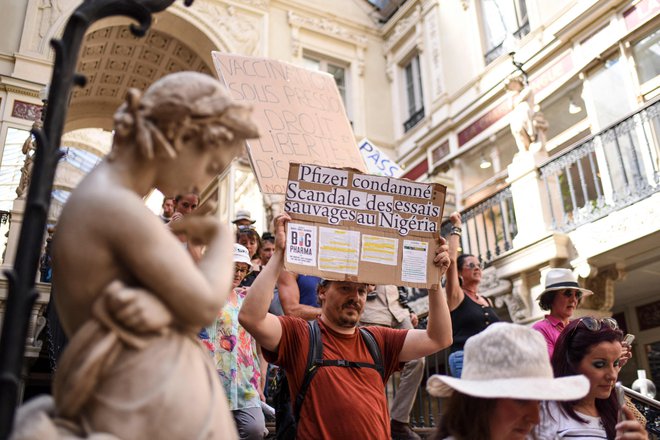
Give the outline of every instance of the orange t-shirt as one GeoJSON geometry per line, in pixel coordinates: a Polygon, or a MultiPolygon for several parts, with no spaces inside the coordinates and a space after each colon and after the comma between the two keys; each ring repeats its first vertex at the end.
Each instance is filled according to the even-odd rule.
{"type": "MultiPolygon", "coordinates": [[[[390,439],[390,423],[388,406],[381,377],[377,370],[370,368],[354,368],[328,366],[320,367],[310,384],[303,403],[297,430],[297,439],[390,439]]],[[[263,350],[266,360],[286,369],[292,403],[294,402],[303,381],[309,348],[309,333],[307,321],[293,317],[281,316],[282,335],[277,354],[263,350]]],[[[323,360],[342,359],[358,362],[374,363],[366,345],[358,331],[351,335],[340,334],[327,327],[319,320],[323,344],[323,360]]],[[[408,330],[396,330],[384,327],[369,327],[381,351],[386,379],[402,366],[398,359],[408,330]]]]}

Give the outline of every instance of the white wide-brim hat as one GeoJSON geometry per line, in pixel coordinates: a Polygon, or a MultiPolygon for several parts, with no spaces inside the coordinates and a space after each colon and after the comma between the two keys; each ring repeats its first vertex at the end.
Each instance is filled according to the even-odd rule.
{"type": "Polygon", "coordinates": [[[590,381],[583,375],[554,378],[545,340],[539,332],[523,326],[509,323],[494,323],[482,332],[468,339],[464,349],[464,364],[461,378],[433,374],[427,381],[427,391],[432,395],[438,397],[446,397],[457,391],[470,396],[482,398],[505,398],[531,400],[555,400],[566,401],[577,400],[583,397],[590,391],[590,381]]]}
{"type": "Polygon", "coordinates": [[[232,220],[232,224],[242,220],[247,220],[252,224],[253,224],[257,221],[251,218],[251,214],[249,211],[245,210],[238,210],[236,214],[236,219],[232,220]]]}
{"type": "Polygon", "coordinates": [[[545,288],[543,292],[536,297],[537,302],[545,293],[568,289],[573,289],[581,291],[584,297],[594,294],[591,290],[585,289],[580,287],[574,274],[570,269],[562,268],[554,268],[549,270],[545,278],[545,288]]]}

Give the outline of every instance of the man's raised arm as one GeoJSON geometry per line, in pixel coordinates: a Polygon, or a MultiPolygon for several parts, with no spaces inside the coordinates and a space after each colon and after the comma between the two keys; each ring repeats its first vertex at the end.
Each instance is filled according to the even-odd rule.
{"type": "Polygon", "coordinates": [[[282,335],[281,324],[276,316],[268,313],[276,282],[283,267],[286,238],[285,224],[291,219],[288,215],[282,214],[275,219],[275,252],[265,267],[250,287],[239,312],[239,322],[255,339],[259,345],[269,351],[276,352],[282,335]]]}
{"type": "MultiPolygon", "coordinates": [[[[404,362],[426,356],[439,351],[451,345],[452,341],[452,330],[450,314],[446,297],[440,284],[437,289],[429,289],[429,303],[428,324],[426,330],[409,330],[406,337],[404,344],[399,356],[399,361],[404,362]]],[[[445,274],[450,263],[446,241],[444,238],[440,237],[437,244],[434,263],[440,272],[441,277],[445,274]]]]}

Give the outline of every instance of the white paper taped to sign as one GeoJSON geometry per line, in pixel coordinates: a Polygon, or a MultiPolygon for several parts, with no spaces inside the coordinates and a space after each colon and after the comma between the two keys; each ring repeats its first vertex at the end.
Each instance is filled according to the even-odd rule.
{"type": "Polygon", "coordinates": [[[287,231],[287,261],[291,263],[299,264],[307,266],[317,266],[316,254],[317,236],[317,226],[289,223],[287,231]]]}
{"type": "Polygon", "coordinates": [[[399,239],[363,234],[362,239],[361,260],[365,261],[393,266],[397,266],[398,248],[399,239]]]}
{"type": "Polygon", "coordinates": [[[402,280],[406,282],[418,283],[422,283],[426,281],[426,273],[427,265],[426,265],[428,250],[428,243],[423,241],[404,240],[403,245],[402,268],[402,280]]]}
{"type": "Polygon", "coordinates": [[[319,269],[322,270],[354,275],[358,274],[360,233],[355,231],[322,227],[319,227],[320,231],[319,236],[319,269]]]}

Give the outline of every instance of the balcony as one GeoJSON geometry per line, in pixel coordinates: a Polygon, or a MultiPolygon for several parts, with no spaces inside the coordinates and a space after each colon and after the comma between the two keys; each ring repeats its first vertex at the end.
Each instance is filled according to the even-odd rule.
{"type": "Polygon", "coordinates": [[[554,234],[565,234],[640,202],[656,193],[660,188],[660,99],[656,99],[630,115],[561,152],[530,171],[531,178],[523,182],[515,180],[506,188],[485,200],[462,211],[463,225],[462,245],[463,252],[473,254],[487,265],[532,243],[554,234]],[[533,185],[538,185],[537,197],[530,196],[530,190],[533,185]],[[522,212],[525,219],[521,224],[522,212]]]}
{"type": "Polygon", "coordinates": [[[424,107],[421,107],[421,108],[411,115],[409,119],[404,122],[404,132],[406,132],[413,128],[418,123],[424,118],[425,114],[424,107]]]}
{"type": "Polygon", "coordinates": [[[540,167],[540,175],[543,181],[548,199],[546,205],[550,207],[551,229],[563,232],[569,232],[586,223],[592,222],[609,214],[644,199],[658,191],[660,182],[658,138],[660,123],[659,117],[660,101],[656,100],[632,115],[594,135],[565,152],[555,157],[540,167]]]}

